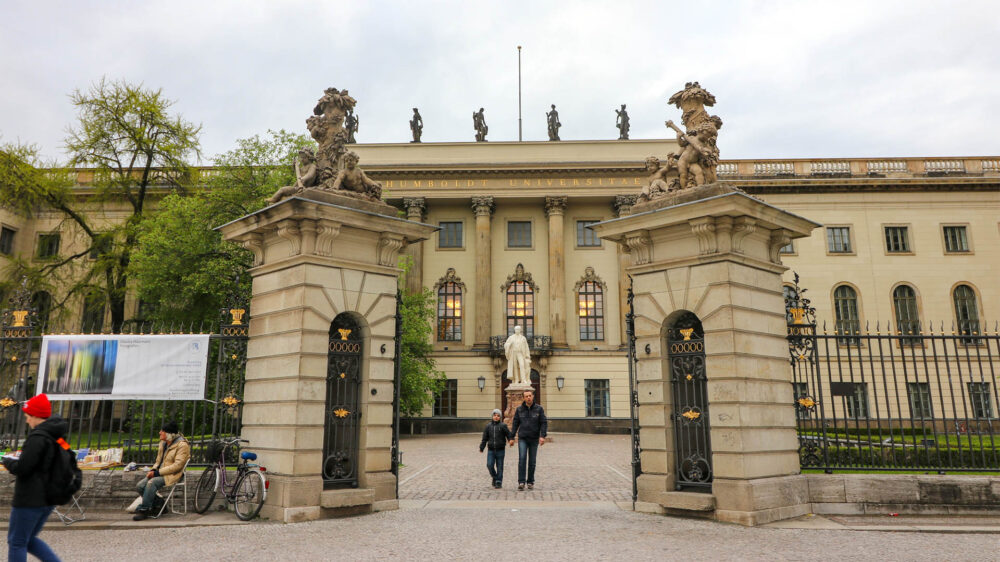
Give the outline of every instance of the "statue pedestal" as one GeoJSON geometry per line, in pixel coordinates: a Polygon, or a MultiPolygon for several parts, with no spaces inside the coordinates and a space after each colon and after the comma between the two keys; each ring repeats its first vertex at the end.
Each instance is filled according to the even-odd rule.
{"type": "Polygon", "coordinates": [[[396,217],[397,209],[380,202],[365,202],[334,194],[309,190],[218,228],[226,239],[240,242],[254,253],[253,281],[242,433],[267,467],[271,487],[261,515],[272,520],[290,522],[397,507],[396,478],[392,471],[391,450],[393,414],[395,314],[399,250],[406,244],[426,239],[436,228],[396,217]],[[347,317],[360,333],[347,342],[347,335],[333,333],[332,322],[347,317]],[[330,357],[335,352],[356,354],[334,371],[330,357]],[[354,482],[343,483],[324,478],[324,469],[339,475],[342,468],[354,482]],[[328,424],[350,420],[349,431],[330,432],[328,424]],[[332,403],[329,397],[353,396],[352,401],[332,403]],[[356,340],[360,345],[345,349],[356,340]]]}
{"type": "Polygon", "coordinates": [[[529,390],[534,390],[530,384],[515,384],[511,383],[505,390],[507,407],[503,414],[503,421],[508,427],[512,427],[513,416],[515,411],[524,401],[523,392],[529,390]]]}
{"type": "Polygon", "coordinates": [[[632,215],[590,226],[600,237],[621,243],[630,253],[632,263],[627,269],[633,280],[637,356],[637,386],[642,475],[638,477],[638,508],[661,513],[712,513],[716,519],[753,526],[810,512],[805,481],[799,473],[799,459],[781,280],[780,248],[794,239],[807,236],[818,224],[769,205],[727,186],[714,184],[680,192],[668,207],[661,198],[633,208],[632,215]],[[692,407],[687,390],[692,380],[704,386],[698,407],[692,407]],[[681,322],[693,321],[703,332],[703,342],[685,342],[692,333],[681,322]],[[695,429],[705,432],[698,443],[677,437],[695,429]],[[692,451],[711,463],[694,467],[682,461],[693,458],[692,451]]]}

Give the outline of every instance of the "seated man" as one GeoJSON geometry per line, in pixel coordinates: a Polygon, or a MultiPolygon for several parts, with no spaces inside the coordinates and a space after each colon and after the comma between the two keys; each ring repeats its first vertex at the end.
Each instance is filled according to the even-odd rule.
{"type": "Polygon", "coordinates": [[[137,491],[142,496],[142,500],[132,520],[139,521],[146,519],[150,514],[157,491],[164,486],[169,486],[178,482],[182,476],[182,472],[190,456],[190,445],[179,432],[178,423],[171,421],[164,423],[159,433],[159,448],[155,463],[142,479],[137,483],[137,491]]]}

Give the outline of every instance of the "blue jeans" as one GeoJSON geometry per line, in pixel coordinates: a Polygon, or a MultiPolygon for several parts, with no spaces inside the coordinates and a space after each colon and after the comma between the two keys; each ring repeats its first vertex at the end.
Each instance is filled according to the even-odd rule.
{"type": "Polygon", "coordinates": [[[492,478],[495,484],[502,484],[505,453],[504,449],[497,450],[487,449],[487,467],[492,478]]]}
{"type": "Polygon", "coordinates": [[[145,512],[150,510],[153,504],[156,492],[165,485],[165,479],[162,477],[155,477],[150,479],[144,478],[140,479],[136,487],[137,491],[143,498],[142,502],[136,510],[145,512]]]}
{"type": "Polygon", "coordinates": [[[537,454],[539,443],[537,439],[532,440],[520,438],[518,440],[519,455],[518,472],[518,484],[525,483],[534,484],[534,476],[537,454]],[[527,469],[527,479],[526,476],[526,467],[527,469]]]}
{"type": "Polygon", "coordinates": [[[53,510],[53,505],[43,507],[13,507],[11,511],[7,538],[8,546],[8,561],[13,562],[22,562],[27,560],[27,554],[30,553],[44,562],[56,562],[60,560],[44,541],[37,538],[47,519],[53,510]]]}

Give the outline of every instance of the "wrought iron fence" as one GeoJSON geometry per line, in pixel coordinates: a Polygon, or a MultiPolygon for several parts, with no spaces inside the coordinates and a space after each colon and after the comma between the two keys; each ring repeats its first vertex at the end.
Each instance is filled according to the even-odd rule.
{"type": "MultiPolygon", "coordinates": [[[[74,400],[53,402],[53,412],[69,422],[69,443],[75,449],[99,449],[122,448],[124,462],[150,463],[154,461],[158,446],[158,431],[164,421],[175,420],[192,445],[193,464],[204,462],[204,449],[214,437],[240,434],[248,332],[245,306],[222,309],[218,324],[210,326],[158,326],[145,323],[130,323],[122,335],[138,335],[209,333],[210,348],[204,400],[74,400]]],[[[19,405],[35,393],[40,349],[43,335],[37,333],[36,312],[30,306],[30,299],[22,292],[11,299],[11,306],[4,311],[0,323],[0,412],[0,450],[17,449],[28,431],[19,405]]]]}
{"type": "Polygon", "coordinates": [[[796,274],[795,285],[786,291],[786,310],[801,467],[829,471],[849,469],[889,471],[1000,471],[1000,427],[997,386],[1000,369],[1000,334],[995,326],[993,333],[947,329],[943,326],[916,326],[913,331],[868,326],[845,334],[835,327],[832,334],[819,324],[796,274]]]}
{"type": "MultiPolygon", "coordinates": [[[[550,355],[552,352],[552,345],[551,336],[541,335],[534,335],[526,338],[532,355],[550,355]]],[[[505,351],[504,344],[509,336],[505,335],[496,335],[490,337],[490,346],[489,350],[492,357],[501,357],[505,356],[505,351]]]]}

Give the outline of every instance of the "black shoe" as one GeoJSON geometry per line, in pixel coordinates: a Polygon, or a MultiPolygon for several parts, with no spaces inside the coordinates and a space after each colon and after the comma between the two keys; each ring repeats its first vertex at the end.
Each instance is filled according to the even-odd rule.
{"type": "Polygon", "coordinates": [[[519,491],[523,491],[525,488],[525,484],[523,483],[519,483],[517,488],[519,491]]]}
{"type": "Polygon", "coordinates": [[[142,511],[137,511],[135,515],[133,517],[133,521],[142,521],[148,518],[148,512],[142,511]]]}
{"type": "Polygon", "coordinates": [[[533,489],[534,485],[533,483],[529,483],[528,482],[527,487],[529,490],[533,489]]]}

